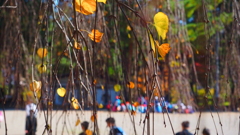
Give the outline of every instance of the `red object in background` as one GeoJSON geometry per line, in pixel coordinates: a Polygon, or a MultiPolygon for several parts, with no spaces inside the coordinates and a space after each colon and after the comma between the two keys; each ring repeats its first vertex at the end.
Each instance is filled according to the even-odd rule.
{"type": "Polygon", "coordinates": [[[195,64],[197,72],[200,73],[204,73],[205,72],[205,68],[207,68],[202,64],[201,64],[198,62],[195,63],[195,64]]]}
{"type": "Polygon", "coordinates": [[[196,61],[195,66],[202,66],[202,64],[201,64],[197,62],[196,61]]]}
{"type": "Polygon", "coordinates": [[[107,104],[106,107],[108,109],[110,109],[111,105],[109,104],[107,104]]]}
{"type": "Polygon", "coordinates": [[[187,113],[189,113],[189,109],[185,109],[185,113],[189,114],[187,113]]]}

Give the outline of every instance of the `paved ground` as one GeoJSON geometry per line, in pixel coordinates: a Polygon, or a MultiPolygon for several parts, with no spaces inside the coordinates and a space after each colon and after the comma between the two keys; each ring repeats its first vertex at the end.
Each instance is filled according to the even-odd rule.
{"type": "MultiPolygon", "coordinates": [[[[81,121],[87,120],[88,121],[90,120],[91,112],[88,111],[83,114],[79,111],[71,111],[64,113],[64,115],[62,111],[55,111],[51,114],[53,114],[52,125],[53,135],[77,135],[81,132],[80,125],[76,126],[75,127],[75,123],[77,119],[77,115],[79,116],[81,121]]],[[[25,119],[25,115],[26,117],[25,111],[20,111],[6,111],[8,135],[24,135],[25,119]]],[[[239,121],[240,113],[227,112],[225,113],[219,113],[223,127],[224,135],[238,135],[239,129],[239,121]]],[[[182,121],[186,120],[190,121],[190,132],[194,133],[197,122],[200,113],[195,113],[193,114],[170,114],[170,118],[173,126],[174,131],[176,132],[181,130],[181,125],[180,125],[182,121]]],[[[152,132],[154,130],[154,135],[173,135],[169,121],[166,114],[164,115],[167,125],[165,129],[163,122],[163,114],[155,114],[153,122],[152,115],[150,116],[151,124],[151,135],[153,135],[152,132]],[[154,129],[153,128],[152,123],[154,123],[154,129]]],[[[134,129],[129,116],[128,113],[111,113],[111,115],[116,118],[117,125],[123,128],[128,135],[134,135],[134,129]]],[[[211,135],[217,135],[216,131],[212,117],[210,113],[203,113],[201,117],[200,128],[199,135],[203,135],[200,133],[205,126],[211,130],[211,135]]],[[[98,123],[101,135],[108,135],[108,130],[106,127],[105,119],[110,115],[110,113],[106,112],[98,112],[98,123]]],[[[143,135],[143,123],[139,124],[140,120],[144,118],[145,114],[137,114],[134,118],[135,122],[135,126],[137,131],[137,135],[143,135]]],[[[43,111],[38,114],[38,122],[37,135],[42,135],[43,133],[45,124],[43,111]]],[[[214,120],[216,124],[218,135],[222,135],[222,134],[217,114],[213,113],[214,120]]],[[[0,135],[5,135],[5,127],[3,122],[1,122],[0,135]]],[[[93,128],[93,123],[90,123],[90,128],[93,128]]],[[[147,134],[145,129],[145,135],[147,134]]]]}

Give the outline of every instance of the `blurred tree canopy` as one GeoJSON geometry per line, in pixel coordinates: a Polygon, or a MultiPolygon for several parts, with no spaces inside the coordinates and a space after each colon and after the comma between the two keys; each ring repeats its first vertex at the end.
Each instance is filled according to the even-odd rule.
{"type": "Polygon", "coordinates": [[[62,78],[68,78],[65,102],[70,101],[70,97],[75,97],[73,90],[77,89],[82,100],[80,105],[92,104],[94,109],[96,93],[96,86],[103,86],[107,93],[107,88],[116,84],[121,86],[121,95],[124,100],[132,102],[142,95],[152,100],[154,96],[166,97],[167,101],[174,103],[181,102],[192,105],[197,109],[206,108],[205,104],[212,106],[216,105],[223,109],[227,106],[232,110],[236,110],[239,103],[240,91],[239,46],[239,0],[233,0],[120,0],[107,0],[106,4],[98,2],[96,11],[90,15],[85,15],[76,11],[73,4],[75,0],[6,0],[0,2],[0,57],[1,67],[0,86],[3,90],[1,95],[12,95],[14,105],[22,106],[29,97],[33,97],[42,103],[43,108],[53,108],[48,103],[54,101],[54,96],[62,78]],[[169,26],[166,40],[159,37],[153,23],[153,16],[159,12],[165,13],[169,19],[169,26]],[[153,52],[150,42],[150,36],[161,44],[169,42],[171,49],[164,59],[158,54],[153,52]],[[87,36],[94,28],[104,33],[101,42],[94,42],[87,36]],[[42,81],[42,87],[38,94],[29,90],[29,84],[34,80],[42,81]],[[48,51],[46,57],[40,58],[37,54],[38,48],[44,48],[48,51]],[[130,81],[135,84],[135,88],[129,88],[130,81]],[[38,71],[45,67],[47,72],[42,73],[38,71]]]}

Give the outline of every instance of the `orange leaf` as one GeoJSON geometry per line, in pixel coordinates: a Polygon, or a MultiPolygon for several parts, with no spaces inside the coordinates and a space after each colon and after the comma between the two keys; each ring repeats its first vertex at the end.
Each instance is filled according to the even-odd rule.
{"type": "Polygon", "coordinates": [[[165,58],[165,55],[170,51],[170,47],[168,46],[171,46],[167,43],[165,43],[159,46],[158,47],[158,51],[162,58],[165,58]]]}
{"type": "Polygon", "coordinates": [[[93,122],[95,121],[97,116],[92,115],[90,119],[91,119],[92,123],[93,122]]]}
{"type": "Polygon", "coordinates": [[[29,86],[31,91],[35,91],[36,92],[40,90],[41,90],[42,83],[40,82],[42,81],[39,81],[33,80],[32,84],[31,82],[29,86]]]}
{"type": "MultiPolygon", "coordinates": [[[[95,42],[100,42],[104,33],[99,32],[101,31],[95,30],[95,42]]],[[[93,42],[94,40],[94,28],[91,33],[88,34],[88,35],[93,42]]]]}
{"type": "Polygon", "coordinates": [[[138,82],[142,82],[143,81],[141,77],[139,77],[137,78],[138,82]]]}
{"type": "Polygon", "coordinates": [[[133,111],[132,109],[131,114],[132,115],[136,115],[136,111],[133,111]]]}
{"type": "Polygon", "coordinates": [[[128,88],[133,89],[135,86],[133,82],[129,82],[127,85],[127,87],[130,87],[128,88]]]}
{"type": "Polygon", "coordinates": [[[96,85],[97,84],[97,80],[95,79],[94,78],[93,84],[96,85]]]}
{"type": "Polygon", "coordinates": [[[43,58],[47,56],[47,49],[45,48],[39,48],[37,51],[37,55],[41,58],[43,58]]]}
{"type": "Polygon", "coordinates": [[[134,102],[133,105],[134,106],[136,107],[140,105],[138,102],[134,102]]]}
{"type": "Polygon", "coordinates": [[[94,0],[75,0],[75,9],[76,11],[81,13],[85,15],[89,15],[94,13],[96,10],[96,1],[94,0]]]}
{"type": "Polygon", "coordinates": [[[78,126],[80,123],[81,122],[80,119],[77,119],[76,124],[75,122],[75,126],[78,126]]]}

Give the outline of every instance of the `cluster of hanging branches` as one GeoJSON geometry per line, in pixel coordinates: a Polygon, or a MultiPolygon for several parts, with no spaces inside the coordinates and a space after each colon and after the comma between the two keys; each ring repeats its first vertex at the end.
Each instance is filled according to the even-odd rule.
{"type": "MultiPolygon", "coordinates": [[[[220,12],[227,12],[231,13],[232,22],[226,25],[221,22],[214,22],[214,17],[210,18],[208,13],[218,16],[206,6],[211,1],[198,1],[201,5],[199,11],[195,11],[199,18],[200,22],[205,23],[204,37],[200,37],[200,41],[197,44],[203,48],[202,54],[196,53],[196,42],[191,42],[189,32],[186,25],[187,20],[184,2],[179,1],[163,0],[154,0],[150,1],[144,0],[134,0],[130,1],[120,0],[108,0],[106,4],[96,2],[97,4],[95,14],[91,15],[85,15],[77,12],[75,8],[75,0],[71,1],[37,0],[7,0],[1,2],[0,13],[0,47],[1,77],[0,81],[1,85],[1,96],[8,95],[12,95],[13,99],[12,103],[17,107],[22,107],[29,96],[32,93],[41,109],[47,110],[44,114],[46,121],[46,131],[51,132],[51,113],[53,109],[54,96],[57,88],[63,86],[60,82],[61,78],[68,77],[64,103],[70,103],[61,107],[67,110],[71,109],[72,97],[80,96],[79,106],[81,110],[88,106],[92,109],[94,122],[94,131],[97,131],[97,105],[96,98],[97,94],[96,89],[97,85],[101,84],[104,88],[108,89],[109,85],[113,83],[121,85],[120,95],[123,101],[135,101],[139,96],[143,95],[148,97],[149,101],[153,101],[155,96],[163,97],[167,95],[176,102],[180,100],[187,105],[193,105],[195,109],[200,109],[211,100],[215,109],[218,110],[218,105],[230,99],[233,110],[237,108],[239,101],[240,92],[239,87],[240,82],[239,53],[239,2],[236,0],[222,1],[220,12]],[[153,15],[161,11],[168,15],[169,19],[169,31],[165,40],[159,39],[160,44],[169,42],[171,49],[164,59],[157,54],[151,46],[150,37],[157,39],[158,35],[153,25],[153,15]],[[87,36],[92,29],[97,29],[104,33],[101,42],[94,42],[87,36]],[[198,101],[197,88],[202,86],[206,91],[204,97],[211,96],[210,100],[207,97],[202,106],[198,106],[198,101]],[[30,91],[29,85],[35,80],[41,81],[42,86],[39,93],[30,91]],[[203,74],[198,73],[195,62],[195,57],[203,57],[203,74]],[[38,57],[37,52],[38,48],[45,48],[48,53],[45,57],[38,57]],[[46,65],[46,73],[39,73],[37,65],[46,65]],[[214,29],[213,35],[211,29],[215,25],[223,26],[224,28],[214,29]],[[136,86],[131,90],[128,86],[132,81],[136,86]],[[213,86],[216,92],[213,94],[209,91],[213,86]],[[74,89],[79,90],[79,95],[75,95],[74,89]],[[198,80],[199,76],[204,76],[205,79],[198,80]],[[221,92],[225,98],[220,98],[221,92]],[[76,43],[79,48],[75,48],[76,43]]],[[[144,122],[148,119],[150,112],[148,108],[144,122]]],[[[135,118],[128,112],[133,124],[135,118]]]]}

